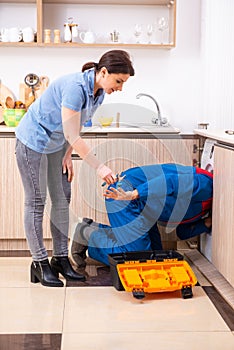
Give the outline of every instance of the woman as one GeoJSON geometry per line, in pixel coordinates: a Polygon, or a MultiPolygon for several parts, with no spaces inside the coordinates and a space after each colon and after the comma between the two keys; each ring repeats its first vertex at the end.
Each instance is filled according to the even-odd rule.
{"type": "Polygon", "coordinates": [[[109,184],[115,183],[115,177],[111,169],[100,162],[95,156],[80,135],[81,126],[91,119],[96,109],[103,101],[105,93],[109,94],[122,89],[123,85],[134,72],[130,58],[127,52],[120,50],[112,50],[104,54],[98,63],[88,62],[82,68],[82,72],[66,75],[52,82],[42,96],[33,103],[16,129],[16,157],[25,192],[25,217],[24,221],[27,241],[31,252],[33,261],[31,265],[31,283],[41,282],[44,286],[58,287],[63,286],[63,282],[58,278],[60,272],[68,280],[85,280],[84,276],[77,273],[73,270],[68,257],[69,206],[71,195],[71,182],[74,176],[71,155],[73,149],[92,167],[96,169],[97,174],[109,184]],[[46,197],[47,185],[49,191],[52,205],[50,216],[50,225],[53,242],[53,256],[49,264],[48,254],[43,242],[43,231],[42,226],[46,197]]]}
{"type": "Polygon", "coordinates": [[[157,223],[166,226],[168,233],[175,229],[178,237],[182,239],[188,239],[202,233],[211,231],[211,220],[209,216],[212,204],[213,188],[213,175],[206,171],[199,168],[171,163],[172,164],[158,164],[132,168],[121,173],[122,179],[109,187],[104,194],[106,198],[106,205],[110,226],[98,224],[87,218],[77,225],[71,248],[72,258],[80,268],[85,265],[86,252],[87,248],[90,257],[108,265],[108,254],[115,253],[115,254],[132,251],[139,251],[155,249],[162,250],[161,238],[157,223]]]}

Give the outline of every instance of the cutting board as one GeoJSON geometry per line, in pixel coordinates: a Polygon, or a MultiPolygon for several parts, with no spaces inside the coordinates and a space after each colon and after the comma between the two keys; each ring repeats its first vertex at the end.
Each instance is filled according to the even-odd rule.
{"type": "MultiPolygon", "coordinates": [[[[23,103],[27,103],[32,95],[32,89],[29,87],[24,83],[20,83],[19,90],[19,98],[23,103]]],[[[47,88],[49,84],[49,78],[46,76],[41,76],[40,79],[39,84],[35,86],[35,99],[36,99],[41,96],[41,95],[47,88]]]]}
{"type": "Polygon", "coordinates": [[[6,108],[6,103],[5,105],[6,99],[9,95],[14,101],[15,99],[15,98],[11,90],[0,82],[0,113],[0,124],[3,120],[3,109],[6,108]]]}

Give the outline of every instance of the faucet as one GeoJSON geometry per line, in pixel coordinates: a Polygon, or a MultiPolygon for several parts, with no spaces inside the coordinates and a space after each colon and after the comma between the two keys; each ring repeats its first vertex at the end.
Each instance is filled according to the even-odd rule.
{"type": "Polygon", "coordinates": [[[156,106],[157,110],[157,117],[153,118],[152,119],[152,123],[157,124],[160,126],[162,126],[163,123],[162,120],[161,112],[158,104],[156,100],[151,95],[143,93],[139,93],[136,97],[138,99],[143,96],[149,97],[149,98],[153,100],[156,106]]]}

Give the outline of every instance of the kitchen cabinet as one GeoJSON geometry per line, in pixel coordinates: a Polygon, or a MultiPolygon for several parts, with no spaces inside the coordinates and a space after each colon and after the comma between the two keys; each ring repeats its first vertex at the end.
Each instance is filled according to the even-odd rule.
{"type": "Polygon", "coordinates": [[[97,5],[96,0],[12,0],[6,3],[4,0],[0,0],[0,18],[1,28],[5,27],[9,27],[9,22],[7,19],[13,13],[15,17],[15,22],[11,26],[33,26],[37,33],[37,41],[32,43],[19,42],[15,43],[9,42],[0,42],[0,46],[41,46],[85,48],[86,47],[113,47],[164,48],[170,49],[176,46],[176,0],[115,0],[100,0],[97,5]],[[63,43],[63,37],[64,23],[68,21],[68,17],[73,17],[74,21],[78,24],[78,31],[84,31],[91,30],[95,32],[96,40],[94,44],[86,44],[75,38],[73,42],[63,43]],[[142,24],[142,31],[139,44],[134,36],[134,28],[136,23],[142,24]],[[53,32],[55,29],[59,29],[61,34],[61,43],[54,43],[53,32]],[[44,29],[51,29],[51,43],[44,43],[44,29]],[[115,30],[120,34],[119,42],[111,42],[109,34],[115,30]],[[147,37],[147,25],[153,24],[154,28],[154,32],[150,38],[147,37]],[[31,6],[31,14],[27,12],[28,20],[20,6],[31,6]],[[158,23],[159,16],[165,18],[167,23],[159,28],[158,23]],[[24,20],[23,24],[20,22],[23,15],[24,20]],[[32,25],[31,17],[35,18],[32,25]]]}
{"type": "Polygon", "coordinates": [[[234,181],[234,146],[229,146],[217,143],[214,148],[214,192],[213,203],[212,226],[212,262],[218,270],[227,280],[234,288],[234,220],[233,216],[234,208],[234,189],[233,185],[234,181]]]}
{"type": "MultiPolygon", "coordinates": [[[[198,154],[194,152],[194,143],[198,148],[198,139],[191,137],[148,138],[144,135],[131,137],[118,138],[100,137],[97,135],[84,138],[90,146],[94,154],[115,172],[117,173],[129,167],[155,163],[176,162],[188,165],[192,165],[194,161],[198,162],[197,158],[198,154]]],[[[24,203],[24,192],[15,157],[15,140],[14,133],[6,134],[0,133],[0,146],[1,152],[0,159],[1,163],[0,188],[1,193],[0,200],[1,209],[0,214],[0,241],[2,250],[28,250],[25,238],[23,221],[24,203]]],[[[80,157],[74,153],[73,160],[75,175],[72,185],[72,197],[70,209],[70,234],[72,234],[78,221],[78,217],[90,217],[99,222],[108,223],[104,202],[102,180],[97,177],[95,170],[82,161],[80,157]]],[[[49,226],[50,201],[48,197],[45,214],[46,213],[43,225],[45,243],[48,249],[52,249],[51,236],[49,226]]],[[[168,241],[170,239],[167,234],[162,240],[168,241]]]]}
{"type": "MultiPolygon", "coordinates": [[[[106,141],[101,143],[98,148],[99,148],[100,159],[106,163],[115,173],[119,173],[121,171],[130,167],[159,163],[169,163],[173,162],[188,165],[193,165],[193,161],[198,162],[197,156],[194,152],[194,145],[198,145],[198,144],[196,139],[183,139],[179,137],[179,138],[134,138],[107,138],[106,141]]],[[[96,205],[96,219],[101,222],[107,222],[107,220],[102,193],[103,188],[99,185],[97,185],[96,205]]]]}
{"type": "MultiPolygon", "coordinates": [[[[0,194],[1,192],[0,201],[0,230],[1,250],[24,250],[28,248],[25,241],[24,226],[24,219],[23,215],[24,211],[24,193],[22,183],[18,169],[15,156],[15,138],[13,134],[12,137],[0,137],[0,147],[1,151],[0,160],[1,165],[0,182],[0,194]]],[[[43,227],[45,240],[50,240],[51,238],[49,227],[49,204],[46,209],[46,213],[43,227]]]]}

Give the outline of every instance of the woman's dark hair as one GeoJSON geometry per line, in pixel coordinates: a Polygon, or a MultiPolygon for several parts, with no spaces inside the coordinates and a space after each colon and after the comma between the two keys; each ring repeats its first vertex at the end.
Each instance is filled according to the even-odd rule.
{"type": "Polygon", "coordinates": [[[83,65],[82,70],[82,72],[91,68],[96,68],[94,69],[98,72],[104,66],[107,70],[109,74],[129,74],[130,76],[134,76],[134,69],[131,62],[129,54],[126,51],[122,50],[112,50],[107,52],[100,58],[100,59],[98,63],[93,62],[89,62],[83,65]]]}

